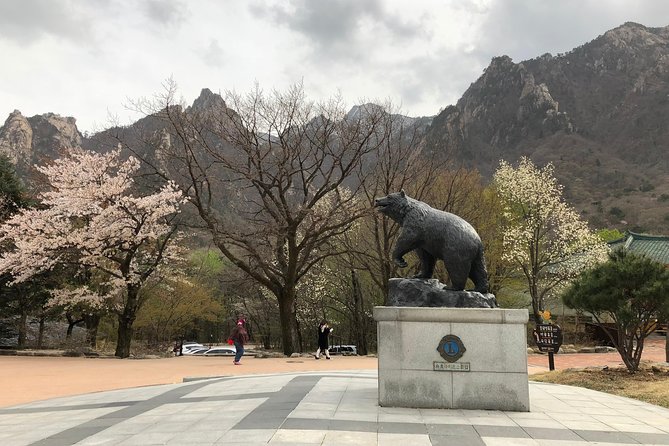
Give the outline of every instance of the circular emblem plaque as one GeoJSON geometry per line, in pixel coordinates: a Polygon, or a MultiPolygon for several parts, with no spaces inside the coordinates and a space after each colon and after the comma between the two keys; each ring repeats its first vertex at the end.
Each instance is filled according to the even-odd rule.
{"type": "Polygon", "coordinates": [[[444,359],[449,362],[454,362],[461,358],[466,351],[464,345],[459,337],[454,335],[445,335],[441,340],[438,345],[437,350],[444,359]]]}

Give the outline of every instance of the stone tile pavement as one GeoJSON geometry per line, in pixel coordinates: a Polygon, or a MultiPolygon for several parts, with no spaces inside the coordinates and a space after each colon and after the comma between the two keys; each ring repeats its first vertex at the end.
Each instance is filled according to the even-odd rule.
{"type": "Polygon", "coordinates": [[[121,445],[312,445],[485,446],[512,445],[526,446],[645,445],[669,445],[669,410],[638,401],[573,387],[530,382],[531,413],[470,410],[450,410],[391,408],[379,407],[376,372],[349,371],[213,378],[181,384],[128,389],[48,400],[0,410],[0,446],[121,445]]]}

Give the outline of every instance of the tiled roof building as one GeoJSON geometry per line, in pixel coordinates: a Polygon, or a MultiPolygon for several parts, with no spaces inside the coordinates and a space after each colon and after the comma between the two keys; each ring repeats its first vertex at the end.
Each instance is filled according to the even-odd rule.
{"type": "Polygon", "coordinates": [[[651,259],[669,266],[669,236],[662,236],[643,234],[639,234],[631,232],[627,232],[622,238],[609,242],[609,246],[613,249],[622,248],[634,253],[644,255],[651,259]]]}

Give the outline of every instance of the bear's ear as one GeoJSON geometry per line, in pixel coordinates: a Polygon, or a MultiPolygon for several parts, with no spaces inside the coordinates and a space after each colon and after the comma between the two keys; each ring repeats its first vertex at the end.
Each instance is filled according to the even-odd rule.
{"type": "Polygon", "coordinates": [[[400,194],[400,195],[403,199],[406,195],[404,189],[401,189],[400,194]]]}

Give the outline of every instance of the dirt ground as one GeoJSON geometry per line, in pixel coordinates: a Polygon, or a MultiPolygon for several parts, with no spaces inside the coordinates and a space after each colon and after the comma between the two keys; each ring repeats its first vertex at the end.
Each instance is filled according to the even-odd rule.
{"type": "Polygon", "coordinates": [[[49,357],[0,356],[0,376],[5,384],[0,395],[0,407],[4,407],[63,396],[149,385],[179,383],[186,377],[223,376],[288,372],[334,370],[377,369],[377,359],[370,357],[357,357],[333,356],[331,360],[308,358],[276,358],[258,359],[251,357],[243,357],[242,365],[234,366],[232,357],[201,357],[186,356],[160,359],[128,359],[49,357]]]}
{"type": "MultiPolygon", "coordinates": [[[[57,397],[140,386],[176,383],[182,382],[184,377],[227,376],[289,372],[337,370],[377,369],[377,359],[370,357],[353,357],[333,356],[331,360],[307,358],[292,358],[258,359],[251,357],[245,357],[241,366],[232,365],[232,357],[196,357],[188,356],[160,359],[129,359],[5,356],[0,356],[0,376],[5,384],[0,395],[0,407],[4,407],[57,397]]],[[[579,354],[555,355],[556,370],[594,366],[614,366],[622,364],[618,352],[597,354],[579,354]]],[[[665,359],[664,338],[647,339],[642,360],[662,363],[665,359]]],[[[530,374],[545,372],[548,367],[548,360],[546,355],[528,355],[528,370],[530,374]]]]}
{"type": "MultiPolygon", "coordinates": [[[[618,352],[612,352],[610,353],[594,353],[562,354],[554,355],[554,361],[556,370],[562,370],[570,368],[580,368],[594,366],[625,366],[618,352]]],[[[663,362],[666,360],[665,347],[666,338],[657,336],[646,338],[642,355],[642,361],[655,362],[663,362]]],[[[528,364],[530,373],[537,372],[542,372],[548,369],[548,355],[528,355],[528,364]]]]}

